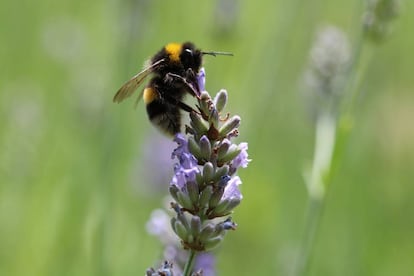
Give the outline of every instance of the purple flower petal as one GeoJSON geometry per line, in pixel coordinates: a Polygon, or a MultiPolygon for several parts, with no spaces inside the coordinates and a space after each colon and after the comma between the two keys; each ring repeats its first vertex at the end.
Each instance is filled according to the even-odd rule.
{"type": "Polygon", "coordinates": [[[233,169],[238,169],[239,167],[246,168],[251,159],[248,159],[248,152],[247,154],[248,144],[245,142],[241,143],[238,146],[241,151],[238,156],[234,159],[231,165],[233,169]]]}
{"type": "Polygon", "coordinates": [[[206,76],[204,68],[201,68],[197,76],[198,88],[199,86],[200,91],[205,91],[205,76],[206,76]]]}
{"type": "Polygon", "coordinates": [[[188,181],[194,181],[196,177],[196,174],[200,172],[198,165],[197,159],[189,152],[188,147],[188,143],[183,134],[179,133],[175,136],[174,141],[177,142],[178,146],[172,153],[172,158],[176,157],[179,161],[179,163],[176,163],[174,167],[174,172],[175,174],[172,179],[171,183],[182,189],[188,181]]]}
{"type": "Polygon", "coordinates": [[[227,183],[227,187],[226,185],[222,198],[223,199],[227,199],[236,198],[240,200],[242,199],[242,195],[238,187],[242,182],[241,181],[239,177],[240,176],[235,176],[227,183]]]}
{"type": "Polygon", "coordinates": [[[197,255],[194,266],[194,270],[197,271],[201,269],[203,271],[202,275],[205,276],[212,276],[216,275],[215,266],[216,268],[216,260],[214,255],[210,253],[201,253],[197,255]]]}
{"type": "Polygon", "coordinates": [[[178,145],[178,147],[177,148],[173,150],[171,157],[173,159],[176,157],[178,157],[184,153],[184,152],[188,152],[188,143],[185,136],[181,133],[177,133],[174,138],[174,143],[175,141],[178,145]]]}

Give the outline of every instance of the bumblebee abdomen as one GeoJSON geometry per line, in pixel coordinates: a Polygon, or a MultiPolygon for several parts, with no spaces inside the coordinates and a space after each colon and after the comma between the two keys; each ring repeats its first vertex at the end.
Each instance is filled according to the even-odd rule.
{"type": "Polygon", "coordinates": [[[159,99],[155,99],[147,104],[146,108],[149,120],[157,127],[162,131],[172,136],[177,133],[181,131],[181,116],[179,108],[175,105],[166,102],[159,99]]]}

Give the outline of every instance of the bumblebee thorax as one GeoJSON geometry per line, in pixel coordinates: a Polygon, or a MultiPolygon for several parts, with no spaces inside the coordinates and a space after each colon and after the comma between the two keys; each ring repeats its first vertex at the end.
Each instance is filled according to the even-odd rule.
{"type": "Polygon", "coordinates": [[[180,62],[180,56],[182,49],[182,44],[180,43],[170,43],[165,46],[165,51],[168,56],[170,60],[170,61],[177,62],[177,63],[180,62]]]}

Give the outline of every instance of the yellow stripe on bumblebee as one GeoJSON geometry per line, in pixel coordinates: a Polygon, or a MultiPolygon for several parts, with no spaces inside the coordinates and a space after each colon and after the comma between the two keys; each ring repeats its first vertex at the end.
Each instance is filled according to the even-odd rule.
{"type": "Polygon", "coordinates": [[[158,98],[158,94],[152,87],[148,87],[144,89],[143,94],[143,100],[146,105],[152,102],[156,99],[158,98]]]}
{"type": "Polygon", "coordinates": [[[178,43],[170,43],[165,46],[165,49],[169,56],[170,60],[176,62],[180,62],[180,56],[182,49],[182,45],[184,44],[178,43]]]}

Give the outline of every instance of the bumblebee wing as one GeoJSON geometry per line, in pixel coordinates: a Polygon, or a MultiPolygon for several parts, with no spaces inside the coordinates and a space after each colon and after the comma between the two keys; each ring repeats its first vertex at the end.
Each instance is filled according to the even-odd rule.
{"type": "Polygon", "coordinates": [[[144,90],[143,88],[141,92],[135,101],[134,106],[134,108],[137,108],[138,104],[141,98],[142,99],[143,98],[144,90]]]}
{"type": "MultiPolygon", "coordinates": [[[[119,103],[125,99],[131,96],[147,77],[152,73],[154,68],[155,68],[161,63],[165,60],[163,58],[147,67],[143,70],[134,76],[123,85],[117,92],[114,96],[113,101],[114,102],[119,103]]],[[[141,95],[142,97],[142,92],[141,95]]]]}
{"type": "Polygon", "coordinates": [[[113,101],[114,102],[119,103],[125,99],[131,96],[145,79],[151,72],[151,70],[147,68],[146,69],[142,71],[133,77],[122,86],[117,92],[114,96],[113,101]]]}

